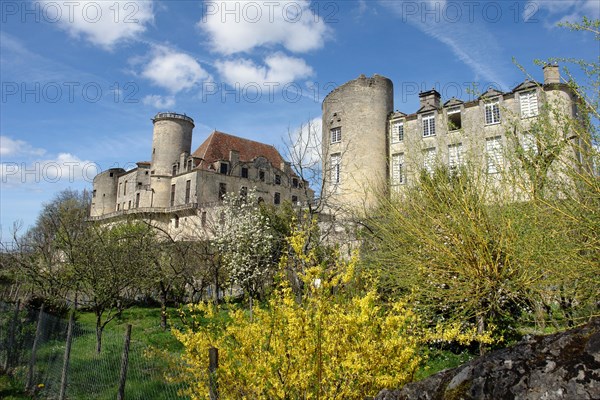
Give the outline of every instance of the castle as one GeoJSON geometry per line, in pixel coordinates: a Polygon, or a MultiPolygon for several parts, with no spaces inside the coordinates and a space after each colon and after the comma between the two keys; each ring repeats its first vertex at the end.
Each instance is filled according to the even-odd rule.
{"type": "Polygon", "coordinates": [[[141,218],[149,218],[174,237],[183,238],[209,236],[209,226],[215,219],[214,210],[221,202],[226,193],[236,192],[245,197],[249,190],[255,190],[258,200],[277,205],[287,201],[295,205],[300,205],[311,199],[313,194],[307,183],[294,173],[290,165],[273,146],[215,131],[192,153],[191,146],[194,123],[192,118],[178,113],[162,112],[153,117],[152,161],[137,161],[137,168],[127,171],[121,168],[111,168],[94,177],[90,220],[106,220],[131,215],[141,218]]]}
{"type": "MultiPolygon", "coordinates": [[[[577,118],[576,96],[568,85],[560,82],[559,66],[545,65],[543,83],[525,81],[509,92],[489,89],[474,100],[466,102],[453,97],[442,104],[440,93],[431,90],[420,93],[420,107],[416,112],[408,114],[394,110],[392,80],[378,75],[368,78],[363,75],[338,87],[325,98],[322,107],[322,142],[324,183],[322,196],[327,196],[329,203],[352,210],[360,209],[367,210],[375,205],[378,193],[393,193],[413,181],[423,169],[431,171],[438,162],[454,168],[468,160],[481,165],[481,169],[491,176],[498,175],[507,161],[503,159],[503,150],[508,144],[507,133],[517,122],[520,127],[519,140],[525,150],[535,147],[533,137],[527,129],[540,113],[543,100],[557,106],[567,118],[577,118]]],[[[580,157],[579,153],[568,156],[580,157]]]]}
{"type": "MultiPolygon", "coordinates": [[[[420,93],[420,108],[412,114],[394,111],[393,82],[379,74],[369,78],[363,75],[340,86],[327,95],[322,104],[322,163],[323,183],[320,195],[326,211],[368,209],[376,205],[378,193],[393,193],[413,181],[423,169],[431,171],[439,162],[453,169],[468,161],[481,165],[481,170],[490,176],[499,175],[507,161],[503,159],[503,150],[508,144],[507,133],[519,122],[518,139],[524,149],[533,150],[536,144],[528,128],[540,113],[543,101],[558,105],[560,114],[577,119],[577,98],[567,84],[561,83],[558,65],[545,65],[543,84],[527,80],[506,93],[491,88],[470,102],[452,98],[442,104],[441,96],[435,89],[420,93]]],[[[278,205],[285,201],[300,205],[312,200],[313,192],[272,146],[215,131],[192,154],[191,143],[194,122],[189,116],[175,113],[158,113],[153,120],[154,127],[151,161],[139,161],[135,169],[128,171],[118,168],[106,170],[95,177],[90,219],[103,220],[130,214],[151,218],[173,234],[181,234],[185,237],[199,236],[192,228],[199,227],[204,231],[226,192],[234,192],[244,196],[249,190],[255,187],[259,200],[278,205]]],[[[582,157],[577,153],[581,146],[572,146],[569,157],[582,157]]]]}

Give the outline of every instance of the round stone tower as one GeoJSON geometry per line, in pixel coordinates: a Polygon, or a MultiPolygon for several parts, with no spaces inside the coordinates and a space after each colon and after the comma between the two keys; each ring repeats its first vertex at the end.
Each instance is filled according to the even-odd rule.
{"type": "Polygon", "coordinates": [[[323,178],[324,183],[322,196],[331,208],[342,208],[348,210],[367,209],[376,205],[376,195],[386,189],[388,164],[387,125],[388,116],[393,110],[393,84],[391,80],[376,74],[370,78],[363,75],[338,87],[325,98],[322,107],[323,178]]]}
{"type": "Polygon", "coordinates": [[[194,122],[192,118],[182,114],[167,112],[156,113],[156,116],[152,119],[154,124],[151,166],[151,188],[153,192],[152,201],[152,207],[168,207],[170,204],[171,177],[173,176],[173,167],[180,159],[182,153],[190,154],[191,149],[192,133],[194,126],[194,122]]]}
{"type": "Polygon", "coordinates": [[[95,176],[93,182],[93,189],[92,202],[90,212],[91,217],[99,216],[116,211],[117,193],[118,177],[126,171],[121,168],[111,168],[95,176]]]}

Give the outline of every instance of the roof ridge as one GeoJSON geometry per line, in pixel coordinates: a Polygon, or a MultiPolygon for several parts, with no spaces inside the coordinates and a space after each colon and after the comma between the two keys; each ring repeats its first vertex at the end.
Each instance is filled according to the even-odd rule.
{"type": "Polygon", "coordinates": [[[243,137],[235,135],[229,133],[216,130],[212,133],[216,133],[224,135],[243,140],[252,142],[265,146],[269,146],[274,148],[275,149],[276,149],[274,145],[262,142],[252,139],[250,139],[243,137]]]}

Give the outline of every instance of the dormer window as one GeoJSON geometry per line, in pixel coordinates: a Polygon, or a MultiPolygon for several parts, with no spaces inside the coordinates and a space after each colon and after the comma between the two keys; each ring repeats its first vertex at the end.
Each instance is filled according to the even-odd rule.
{"type": "Polygon", "coordinates": [[[177,166],[176,164],[172,166],[172,176],[175,176],[177,173],[177,166]]]}
{"type": "Polygon", "coordinates": [[[500,115],[499,100],[497,99],[489,102],[485,104],[485,124],[487,125],[500,123],[500,115]]]}
{"type": "Polygon", "coordinates": [[[458,130],[462,128],[461,113],[460,107],[452,107],[447,110],[448,123],[448,130],[451,131],[458,130]]]}
{"type": "Polygon", "coordinates": [[[281,176],[277,174],[276,173],[274,181],[275,185],[281,185],[281,176]]]}
{"type": "Polygon", "coordinates": [[[292,187],[294,188],[298,188],[299,186],[299,182],[297,178],[292,178],[292,187]]]}
{"type": "Polygon", "coordinates": [[[228,164],[224,162],[221,162],[220,165],[220,171],[219,169],[220,174],[228,175],[228,164]]]}
{"type": "Polygon", "coordinates": [[[259,170],[259,180],[263,182],[265,181],[265,171],[263,170],[259,170]]]}
{"type": "Polygon", "coordinates": [[[249,171],[247,167],[242,167],[241,170],[241,177],[244,178],[248,178],[248,173],[249,171]]]}
{"type": "Polygon", "coordinates": [[[538,114],[538,107],[537,94],[535,90],[524,92],[519,95],[521,114],[522,118],[527,118],[539,115],[538,114]]]}
{"type": "Polygon", "coordinates": [[[435,136],[435,113],[431,112],[433,113],[424,114],[422,118],[423,132],[423,137],[426,137],[435,136]]]}

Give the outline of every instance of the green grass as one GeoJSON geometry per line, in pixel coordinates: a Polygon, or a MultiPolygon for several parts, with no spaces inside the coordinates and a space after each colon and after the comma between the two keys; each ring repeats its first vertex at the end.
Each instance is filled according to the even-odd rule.
{"type": "MultiPolygon", "coordinates": [[[[95,315],[91,313],[82,313],[77,315],[71,351],[67,394],[69,399],[102,400],[113,400],[117,395],[125,333],[127,324],[132,324],[132,331],[125,393],[128,399],[177,399],[177,391],[181,386],[166,382],[165,375],[169,370],[168,361],[147,350],[154,348],[177,356],[183,348],[168,329],[164,332],[160,327],[160,309],[137,307],[125,311],[121,317],[110,322],[106,327],[102,336],[102,349],[100,354],[96,354],[95,315]]],[[[37,374],[39,382],[44,382],[44,387],[40,392],[40,397],[52,397],[58,393],[62,366],[62,356],[65,346],[64,341],[45,342],[38,352],[37,374]]]]}
{"type": "Polygon", "coordinates": [[[0,375],[0,399],[9,400],[16,400],[31,399],[33,398],[27,395],[22,389],[22,385],[14,379],[6,375],[0,375]]]}
{"type": "Polygon", "coordinates": [[[474,355],[465,350],[457,354],[449,350],[431,349],[426,351],[426,360],[423,366],[415,373],[415,382],[426,378],[445,369],[454,368],[459,366],[471,360],[477,356],[474,355]]]}

